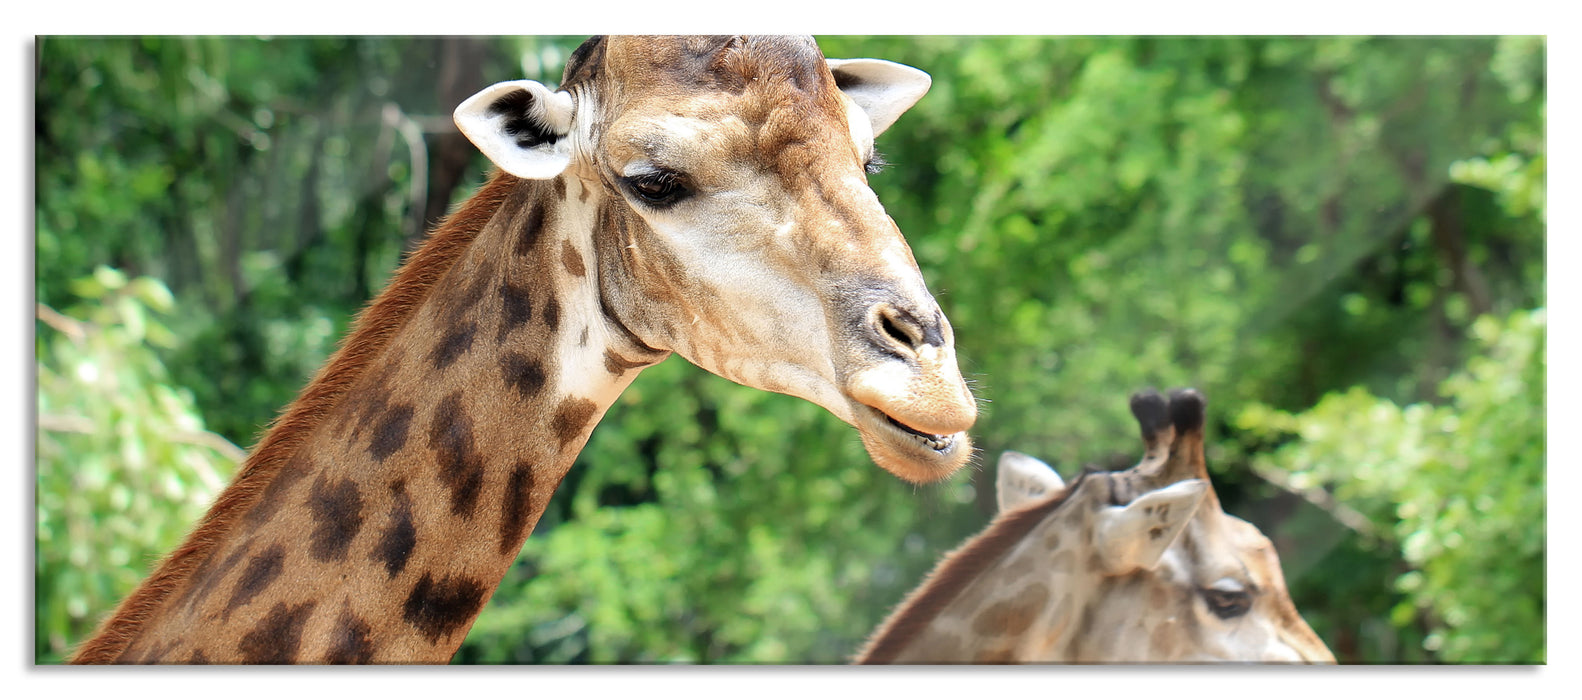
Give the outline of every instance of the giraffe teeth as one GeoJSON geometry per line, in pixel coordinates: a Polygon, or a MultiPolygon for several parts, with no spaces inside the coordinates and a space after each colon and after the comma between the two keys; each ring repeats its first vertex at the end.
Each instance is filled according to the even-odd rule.
{"type": "Polygon", "coordinates": [[[912,427],[898,420],[882,410],[869,406],[868,410],[874,415],[881,418],[895,430],[908,438],[919,447],[926,448],[938,453],[946,453],[955,448],[959,434],[942,435],[925,432],[912,427]]]}
{"type": "Polygon", "coordinates": [[[936,451],[943,451],[949,448],[954,442],[954,436],[940,435],[922,432],[904,424],[887,414],[882,414],[890,423],[901,430],[918,443],[936,451]]]}

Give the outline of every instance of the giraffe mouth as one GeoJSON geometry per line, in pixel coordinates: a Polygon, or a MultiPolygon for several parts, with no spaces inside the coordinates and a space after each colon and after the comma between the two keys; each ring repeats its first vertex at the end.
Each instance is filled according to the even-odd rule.
{"type": "Polygon", "coordinates": [[[909,361],[876,361],[848,374],[842,388],[850,407],[849,415],[874,463],[901,478],[914,483],[938,482],[966,464],[972,456],[971,442],[966,432],[976,419],[976,406],[958,373],[951,348],[926,345],[909,361]]]}
{"type": "Polygon", "coordinates": [[[921,444],[939,452],[946,451],[955,444],[956,435],[941,435],[929,433],[913,428],[903,423],[892,416],[876,409],[879,414],[891,425],[910,436],[921,444]]]}
{"type": "Polygon", "coordinates": [[[915,483],[927,483],[939,481],[953,473],[971,456],[971,442],[964,431],[951,434],[936,434],[915,428],[884,411],[864,404],[858,404],[857,427],[863,444],[876,464],[904,480],[915,483]]]}

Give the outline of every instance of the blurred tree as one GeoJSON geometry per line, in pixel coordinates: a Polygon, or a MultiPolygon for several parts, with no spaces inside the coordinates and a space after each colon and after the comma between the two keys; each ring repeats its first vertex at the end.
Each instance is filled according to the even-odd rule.
{"type": "Polygon", "coordinates": [[[83,300],[64,314],[41,304],[38,309],[37,488],[35,571],[35,658],[38,663],[56,662],[147,573],[150,566],[178,543],[228,481],[243,453],[223,438],[206,430],[189,391],[172,387],[155,347],[168,347],[175,338],[156,317],[174,312],[172,294],[158,281],[145,277],[131,280],[113,268],[99,267],[92,275],[74,280],[70,289],[83,300]]]}
{"type": "Polygon", "coordinates": [[[218,432],[246,445],[316,370],[357,310],[392,272],[404,247],[453,200],[469,166],[473,182],[481,181],[485,161],[469,146],[459,166],[450,113],[455,93],[475,90],[478,74],[511,75],[518,71],[501,44],[466,38],[316,38],[274,39],[213,37],[42,38],[36,106],[37,208],[37,297],[45,304],[57,303],[66,281],[100,263],[165,280],[190,312],[171,322],[181,342],[170,357],[175,381],[190,387],[218,432]]]}
{"type": "Polygon", "coordinates": [[[1488,315],[1477,320],[1470,331],[1483,350],[1441,385],[1445,404],[1415,403],[1401,408],[1360,388],[1328,395],[1309,411],[1293,415],[1252,404],[1238,419],[1247,430],[1295,433],[1300,439],[1257,461],[1259,470],[1272,470],[1296,489],[1325,488],[1376,525],[1366,532],[1381,545],[1394,549],[1410,569],[1394,578],[1394,587],[1405,595],[1389,614],[1392,624],[1405,629],[1426,621],[1425,647],[1446,661],[1472,663],[1545,663],[1545,460],[1544,440],[1545,312],[1517,312],[1504,321],[1488,315]]]}

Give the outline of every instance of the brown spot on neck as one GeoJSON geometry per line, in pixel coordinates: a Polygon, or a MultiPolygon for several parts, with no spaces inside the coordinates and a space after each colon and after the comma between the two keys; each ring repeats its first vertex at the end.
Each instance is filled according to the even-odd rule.
{"type": "Polygon", "coordinates": [[[540,198],[535,198],[528,205],[526,214],[518,234],[514,251],[517,256],[532,256],[545,227],[553,227],[555,223],[555,212],[550,206],[540,198]]]}
{"type": "Polygon", "coordinates": [[[349,604],[344,607],[333,634],[333,640],[325,661],[330,664],[366,664],[372,662],[375,649],[371,639],[372,626],[352,612],[349,604]]]}
{"type": "Polygon", "coordinates": [[[534,483],[533,467],[530,463],[520,462],[513,467],[509,477],[502,506],[499,551],[501,555],[510,555],[521,548],[531,524],[530,519],[533,511],[531,502],[534,483]]]}
{"type": "Polygon", "coordinates": [[[561,257],[563,265],[568,273],[577,277],[583,277],[586,273],[586,269],[582,257],[570,240],[563,240],[561,257]]]}
{"type": "Polygon", "coordinates": [[[588,425],[598,408],[591,400],[575,397],[571,397],[562,401],[556,410],[551,423],[551,431],[558,439],[560,448],[563,449],[580,435],[588,425]]]}
{"type": "Polygon", "coordinates": [[[252,558],[239,577],[232,594],[226,605],[226,616],[236,609],[248,603],[276,580],[283,571],[286,552],[283,544],[276,543],[252,558]]]}
{"type": "Polygon", "coordinates": [[[465,410],[461,391],[456,391],[447,396],[436,406],[428,435],[430,449],[434,450],[439,469],[439,478],[450,491],[451,511],[452,515],[471,515],[481,489],[484,473],[484,457],[477,449],[473,432],[473,422],[465,410]]]}
{"type": "Polygon", "coordinates": [[[314,484],[309,496],[310,511],[315,521],[315,528],[310,536],[309,552],[318,561],[338,561],[344,559],[352,541],[359,532],[364,520],[362,496],[356,484],[348,478],[331,483],[326,475],[321,474],[314,484]]]}
{"type": "Polygon", "coordinates": [[[546,300],[543,308],[541,311],[541,317],[547,329],[552,332],[558,331],[560,318],[560,309],[558,301],[551,295],[546,300]]]}
{"type": "Polygon", "coordinates": [[[508,352],[501,359],[501,368],[502,376],[507,386],[513,388],[522,400],[531,400],[538,396],[546,384],[547,375],[542,363],[519,352],[508,352]]]}
{"type": "Polygon", "coordinates": [[[368,449],[370,455],[377,462],[382,462],[405,445],[414,411],[413,405],[404,404],[390,408],[375,427],[368,449]]]}
{"type": "MultiPolygon", "coordinates": [[[[193,574],[192,583],[177,601],[178,605],[185,603],[185,609],[189,613],[204,603],[207,597],[224,578],[249,551],[251,540],[234,545],[232,552],[216,566],[212,560],[204,562],[193,574]]],[[[213,556],[218,556],[220,552],[216,551],[213,556]]]]}
{"type": "Polygon", "coordinates": [[[247,512],[244,522],[248,527],[255,527],[274,516],[294,485],[315,469],[310,457],[298,456],[280,468],[254,504],[247,512]]]}
{"type": "Polygon", "coordinates": [[[527,287],[506,282],[500,287],[501,316],[497,342],[504,342],[512,332],[525,326],[531,319],[531,296],[527,287]]]}
{"type": "Polygon", "coordinates": [[[479,257],[474,256],[468,270],[468,262],[458,266],[464,274],[453,276],[452,289],[441,290],[439,294],[448,301],[446,305],[435,310],[443,319],[460,319],[473,312],[486,295],[496,277],[496,265],[493,257],[479,257]]]}
{"type": "Polygon", "coordinates": [[[1039,581],[1026,586],[1013,597],[995,603],[981,613],[974,619],[972,628],[974,633],[984,636],[1014,637],[1023,633],[1029,627],[1048,601],[1049,593],[1048,587],[1039,581]]]}
{"type": "Polygon", "coordinates": [[[482,606],[487,589],[484,585],[475,580],[461,576],[450,576],[437,580],[429,573],[425,572],[410,593],[403,606],[403,618],[414,626],[432,643],[437,643],[440,638],[467,627],[482,606]]]}
{"type": "Polygon", "coordinates": [[[462,321],[448,329],[434,347],[429,356],[435,370],[444,370],[452,364],[462,355],[471,349],[478,325],[473,321],[462,321]]]}
{"type": "Polygon", "coordinates": [[[316,605],[316,601],[306,601],[290,607],[284,603],[276,603],[268,614],[250,631],[241,638],[238,648],[243,663],[254,664],[289,664],[295,662],[300,644],[303,627],[316,605]]]}
{"type": "Polygon", "coordinates": [[[394,504],[388,523],[370,555],[373,560],[383,563],[389,577],[393,578],[401,572],[415,549],[417,541],[412,499],[406,492],[404,480],[398,480],[390,485],[394,504]]]}

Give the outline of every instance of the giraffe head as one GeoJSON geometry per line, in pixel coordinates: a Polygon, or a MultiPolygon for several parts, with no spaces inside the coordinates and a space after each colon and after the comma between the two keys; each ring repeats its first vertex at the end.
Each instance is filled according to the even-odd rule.
{"type": "Polygon", "coordinates": [[[456,110],[458,126],[499,168],[521,178],[575,182],[564,216],[584,217],[593,231],[599,301],[613,324],[654,350],[673,351],[712,372],[742,384],[810,399],[857,428],[874,462],[909,481],[942,479],[966,462],[972,452],[965,432],[976,419],[976,405],[957,368],[951,326],[926,288],[906,241],[866,182],[878,160],[873,141],[928,90],[930,78],[916,69],[876,59],[826,60],[811,39],[720,37],[595,37],[570,58],[559,91],[527,79],[491,85],[456,110]]]}
{"type": "Polygon", "coordinates": [[[1052,468],[1026,455],[1008,452],[1000,458],[997,493],[1002,512],[1062,500],[1026,545],[1040,549],[1064,583],[1052,588],[1054,599],[1070,595],[1072,616],[1069,634],[1057,635],[1054,628],[1044,630],[1045,653],[1065,652],[1072,661],[1171,663],[1221,661],[1334,662],[1333,656],[1297,612],[1289,596],[1274,546],[1255,526],[1222,510],[1210,484],[1203,449],[1204,399],[1193,390],[1178,390],[1167,399],[1151,391],[1133,396],[1131,405],[1148,449],[1139,465],[1123,472],[1086,474],[1066,488],[1052,468]]]}
{"type": "Polygon", "coordinates": [[[1153,392],[1133,396],[1132,407],[1148,447],[1140,464],[1121,472],[1085,472],[1067,485],[1050,466],[1023,454],[1007,451],[999,459],[997,481],[998,515],[984,531],[944,558],[920,587],[879,627],[856,659],[859,663],[947,663],[1036,662],[1163,663],[1234,661],[1334,663],[1334,657],[1297,613],[1288,594],[1273,546],[1253,525],[1222,512],[1210,484],[1203,455],[1203,398],[1187,389],[1166,399],[1153,392]]]}

